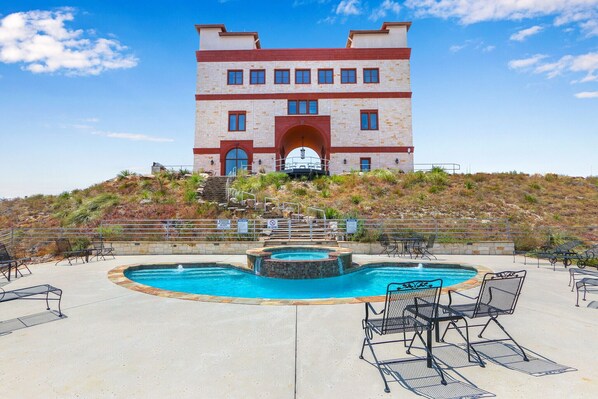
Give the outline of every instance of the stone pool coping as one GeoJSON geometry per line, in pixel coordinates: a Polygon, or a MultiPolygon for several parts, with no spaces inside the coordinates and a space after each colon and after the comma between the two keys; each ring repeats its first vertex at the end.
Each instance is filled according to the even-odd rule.
{"type": "MultiPolygon", "coordinates": [[[[207,302],[228,303],[254,305],[280,305],[285,306],[308,305],[320,305],[353,304],[369,302],[385,302],[385,295],[360,297],[338,298],[306,299],[282,299],[250,298],[230,297],[187,293],[162,289],[141,284],[128,279],[124,274],[126,270],[133,267],[146,266],[145,264],[129,264],[110,269],[107,274],[109,280],[115,284],[131,290],[151,295],[168,298],[207,302]]],[[[446,294],[448,290],[461,291],[472,289],[480,285],[486,273],[493,271],[489,268],[482,265],[459,263],[461,264],[450,264],[471,268],[478,272],[475,276],[461,283],[442,289],[442,293],[446,294]]],[[[377,262],[368,262],[351,269],[352,272],[368,267],[383,267],[399,263],[414,264],[422,263],[421,261],[405,260],[397,261],[386,260],[377,262]]],[[[220,265],[234,268],[249,272],[246,266],[235,262],[217,262],[198,262],[192,264],[220,265]]],[[[171,266],[172,262],[166,263],[153,263],[152,266],[171,266]]],[[[440,265],[447,263],[426,263],[427,266],[440,265]]]]}

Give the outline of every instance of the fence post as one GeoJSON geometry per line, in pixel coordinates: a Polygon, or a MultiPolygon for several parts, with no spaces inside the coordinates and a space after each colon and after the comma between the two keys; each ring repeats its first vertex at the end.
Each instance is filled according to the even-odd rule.
{"type": "Polygon", "coordinates": [[[506,228],[507,240],[512,240],[511,230],[510,229],[510,224],[508,219],[506,219],[506,228]]]}
{"type": "Polygon", "coordinates": [[[308,219],[309,221],[309,234],[310,240],[313,240],[312,229],[312,224],[313,220],[312,219],[308,219]]]}

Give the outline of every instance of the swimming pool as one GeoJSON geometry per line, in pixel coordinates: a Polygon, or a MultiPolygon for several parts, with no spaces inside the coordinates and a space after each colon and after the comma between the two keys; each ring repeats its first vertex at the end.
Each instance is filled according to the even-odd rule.
{"type": "Polygon", "coordinates": [[[296,280],[263,277],[234,267],[218,264],[185,264],[180,266],[174,265],[147,265],[132,267],[125,270],[124,274],[128,279],[141,284],[170,291],[206,295],[228,297],[274,299],[305,299],[346,298],[384,295],[388,284],[392,282],[403,282],[415,280],[428,280],[439,278],[443,279],[443,288],[469,280],[477,274],[476,269],[452,265],[440,265],[436,264],[432,267],[418,267],[414,264],[403,265],[365,267],[353,272],[334,277],[296,280]]]}
{"type": "Polygon", "coordinates": [[[272,259],[285,260],[309,260],[328,259],[330,255],[326,252],[300,251],[296,252],[287,252],[273,253],[271,256],[272,259]]]}

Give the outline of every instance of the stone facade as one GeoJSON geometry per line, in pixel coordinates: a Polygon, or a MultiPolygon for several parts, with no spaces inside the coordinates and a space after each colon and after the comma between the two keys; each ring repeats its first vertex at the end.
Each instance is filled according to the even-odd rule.
{"type": "Polygon", "coordinates": [[[208,171],[218,176],[229,171],[225,161],[233,149],[241,149],[247,156],[248,169],[270,171],[280,169],[280,162],[293,150],[303,146],[314,150],[326,164],[331,174],[360,169],[361,158],[371,159],[371,168],[399,168],[406,171],[413,170],[413,152],[410,71],[410,50],[407,46],[407,33],[410,23],[385,23],[379,31],[351,31],[346,48],[326,49],[284,49],[268,50],[260,49],[258,33],[248,32],[239,33],[227,32],[223,25],[197,25],[200,36],[200,49],[197,53],[196,121],[194,159],[194,169],[208,171]],[[312,114],[289,114],[289,101],[317,101],[317,111],[312,114]],[[245,118],[245,130],[229,131],[229,113],[242,113],[245,118]],[[377,128],[370,130],[362,130],[361,115],[364,111],[377,113],[377,128]],[[311,79],[309,84],[295,83],[295,70],[310,70],[311,79]],[[318,71],[322,69],[332,70],[332,84],[319,84],[318,71]],[[274,81],[277,70],[289,70],[289,84],[278,84],[274,81]],[[242,84],[229,84],[228,73],[233,70],[242,72],[242,84]],[[356,83],[342,83],[342,70],[354,70],[356,83]],[[263,84],[251,84],[251,71],[263,71],[263,84]],[[366,71],[377,70],[378,83],[365,82],[366,71]]]}

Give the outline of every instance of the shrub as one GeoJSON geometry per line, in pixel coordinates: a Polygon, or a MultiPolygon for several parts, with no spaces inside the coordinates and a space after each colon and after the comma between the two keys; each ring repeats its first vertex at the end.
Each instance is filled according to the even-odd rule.
{"type": "Polygon", "coordinates": [[[426,181],[426,177],[425,173],[421,171],[416,171],[418,172],[412,172],[405,174],[402,183],[403,188],[408,188],[412,187],[416,185],[422,184],[426,181]]]}
{"type": "Polygon", "coordinates": [[[117,178],[118,180],[122,180],[129,176],[133,176],[136,174],[128,170],[124,170],[119,173],[118,172],[117,178]]]}
{"type": "Polygon", "coordinates": [[[64,215],[63,224],[66,225],[79,225],[101,217],[107,209],[115,205],[120,201],[119,197],[113,194],[102,194],[85,201],[84,201],[73,211],[64,215]]]}
{"type": "Polygon", "coordinates": [[[533,182],[529,185],[530,189],[537,190],[541,190],[542,188],[540,184],[536,182],[533,182]]]}
{"type": "Polygon", "coordinates": [[[76,238],[71,241],[72,247],[74,251],[82,250],[88,248],[91,243],[91,242],[88,238],[84,237],[79,237],[77,238],[76,238]]]}
{"type": "Polygon", "coordinates": [[[464,184],[465,188],[468,190],[473,190],[475,188],[475,184],[474,182],[470,180],[466,180],[464,184]]]}
{"type": "Polygon", "coordinates": [[[122,236],[123,231],[123,227],[120,225],[113,225],[111,226],[101,226],[97,228],[97,233],[104,239],[112,240],[118,237],[122,236]]]}
{"type": "Polygon", "coordinates": [[[392,171],[385,169],[376,169],[368,173],[368,175],[373,176],[379,178],[384,181],[389,183],[393,183],[393,184],[397,182],[397,176],[392,171]]]}
{"type": "Polygon", "coordinates": [[[197,194],[195,190],[195,189],[190,188],[186,188],[183,194],[183,198],[185,202],[185,203],[190,204],[194,203],[197,199],[197,194]]]}
{"type": "Polygon", "coordinates": [[[340,219],[342,215],[341,212],[334,208],[328,207],[327,206],[324,210],[326,218],[329,219],[340,219]]]}
{"type": "Polygon", "coordinates": [[[352,195],[351,198],[350,197],[352,203],[357,205],[363,201],[363,198],[361,196],[357,195],[352,195]]]}
{"type": "Polygon", "coordinates": [[[304,196],[308,193],[307,192],[306,188],[301,187],[294,189],[294,194],[298,196],[304,196]]]}
{"type": "Polygon", "coordinates": [[[531,204],[534,204],[538,203],[538,199],[533,195],[529,193],[525,193],[524,196],[524,201],[531,204]]]}
{"type": "Polygon", "coordinates": [[[323,189],[320,191],[322,198],[329,198],[331,195],[330,191],[327,189],[323,189]]]}

